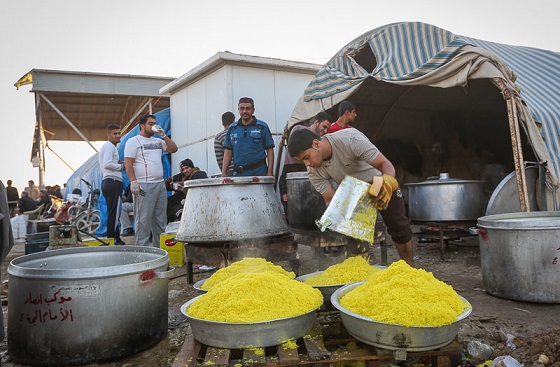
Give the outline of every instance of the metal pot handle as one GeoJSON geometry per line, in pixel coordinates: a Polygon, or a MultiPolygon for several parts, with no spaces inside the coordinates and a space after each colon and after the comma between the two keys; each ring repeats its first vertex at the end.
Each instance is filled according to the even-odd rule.
{"type": "Polygon", "coordinates": [[[174,275],[175,267],[169,267],[166,271],[162,272],[155,272],[156,276],[156,278],[167,279],[169,279],[174,275]]]}
{"type": "Polygon", "coordinates": [[[483,236],[483,237],[487,235],[487,230],[483,228],[474,227],[470,227],[469,229],[469,233],[472,235],[479,235],[483,236]]]}
{"type": "Polygon", "coordinates": [[[175,267],[169,267],[166,271],[162,272],[158,272],[154,270],[150,270],[143,272],[140,276],[140,280],[143,281],[147,281],[151,280],[155,278],[160,279],[167,279],[171,278],[174,273],[175,267]]]}

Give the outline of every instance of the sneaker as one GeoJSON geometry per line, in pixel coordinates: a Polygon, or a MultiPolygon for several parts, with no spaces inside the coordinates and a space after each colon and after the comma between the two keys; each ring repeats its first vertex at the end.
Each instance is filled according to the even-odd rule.
{"type": "Polygon", "coordinates": [[[121,235],[122,236],[133,236],[134,234],[134,230],[131,228],[126,228],[128,229],[124,229],[121,235]]]}
{"type": "Polygon", "coordinates": [[[126,243],[120,239],[115,239],[115,243],[113,244],[118,245],[126,245],[126,243]]]}

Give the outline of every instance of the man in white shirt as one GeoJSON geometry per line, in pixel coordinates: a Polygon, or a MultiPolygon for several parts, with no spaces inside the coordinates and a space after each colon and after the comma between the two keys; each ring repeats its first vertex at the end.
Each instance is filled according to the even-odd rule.
{"type": "Polygon", "coordinates": [[[162,152],[175,153],[178,149],[176,143],[166,135],[164,130],[156,123],[156,117],[152,115],[144,115],[139,120],[140,134],[130,139],[126,142],[124,153],[126,172],[131,182],[130,186],[133,197],[135,220],[135,237],[137,245],[149,246],[150,233],[152,237],[152,246],[159,247],[159,235],[164,232],[167,221],[167,199],[162,160],[162,152]],[[161,139],[153,138],[156,133],[161,139]]]}
{"type": "Polygon", "coordinates": [[[124,162],[120,161],[116,145],[121,141],[121,131],[119,126],[115,124],[111,124],[106,127],[107,133],[107,142],[99,149],[98,158],[100,167],[103,174],[102,189],[102,193],[105,198],[107,206],[107,216],[106,220],[107,228],[107,237],[115,239],[115,245],[122,245],[126,244],[121,240],[117,219],[120,215],[121,203],[121,197],[123,189],[123,183],[122,172],[124,169],[124,162]]]}

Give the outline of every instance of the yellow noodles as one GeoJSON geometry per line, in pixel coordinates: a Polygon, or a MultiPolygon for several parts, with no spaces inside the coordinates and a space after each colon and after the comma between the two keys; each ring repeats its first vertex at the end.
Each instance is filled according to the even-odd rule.
{"type": "Polygon", "coordinates": [[[209,290],[217,284],[230,277],[236,274],[243,273],[257,273],[265,271],[273,271],[293,279],[296,275],[292,272],[288,272],[281,267],[270,262],[262,258],[249,258],[249,257],[233,263],[229,266],[221,269],[217,271],[207,280],[204,283],[200,288],[204,290],[209,290]]]}
{"type": "Polygon", "coordinates": [[[366,283],[357,287],[341,298],[340,304],[345,308],[354,313],[371,318],[376,321],[392,324],[400,324],[406,326],[441,326],[451,324],[457,320],[457,316],[464,311],[464,304],[452,287],[435,278],[432,273],[421,269],[415,269],[411,267],[402,260],[392,264],[387,270],[375,273],[366,283]]]}
{"type": "Polygon", "coordinates": [[[323,286],[345,284],[367,280],[374,274],[380,270],[370,265],[367,260],[360,256],[356,256],[347,259],[343,262],[332,266],[326,269],[324,272],[309,278],[304,281],[304,283],[314,286],[323,286]]]}
{"type": "Polygon", "coordinates": [[[243,273],[237,274],[216,284],[205,294],[188,308],[187,313],[193,317],[206,320],[236,323],[251,323],[297,316],[305,314],[319,307],[323,301],[321,292],[299,281],[293,280],[282,274],[272,271],[267,271],[259,273],[243,273]]]}

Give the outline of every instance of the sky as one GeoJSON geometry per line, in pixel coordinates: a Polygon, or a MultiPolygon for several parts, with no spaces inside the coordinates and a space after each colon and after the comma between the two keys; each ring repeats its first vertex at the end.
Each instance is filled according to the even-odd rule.
{"type": "MultiPolygon", "coordinates": [[[[420,21],[440,27],[457,34],[495,42],[560,51],[560,30],[557,19],[560,2],[556,0],[460,0],[385,0],[284,0],[280,1],[252,0],[162,0],[158,1],[136,0],[0,0],[0,104],[3,116],[0,128],[3,133],[0,139],[0,181],[11,179],[21,192],[29,179],[39,182],[38,169],[31,166],[30,157],[34,125],[34,98],[29,85],[16,90],[14,83],[31,69],[44,69],[172,77],[179,77],[220,51],[323,64],[345,45],[365,32],[390,23],[406,21],[420,21]]],[[[64,184],[73,172],[66,164],[76,170],[95,152],[85,143],[52,141],[48,146],[67,163],[63,163],[49,149],[45,151],[46,168],[45,185],[64,184]]],[[[97,149],[104,142],[94,142],[97,149]]]]}

